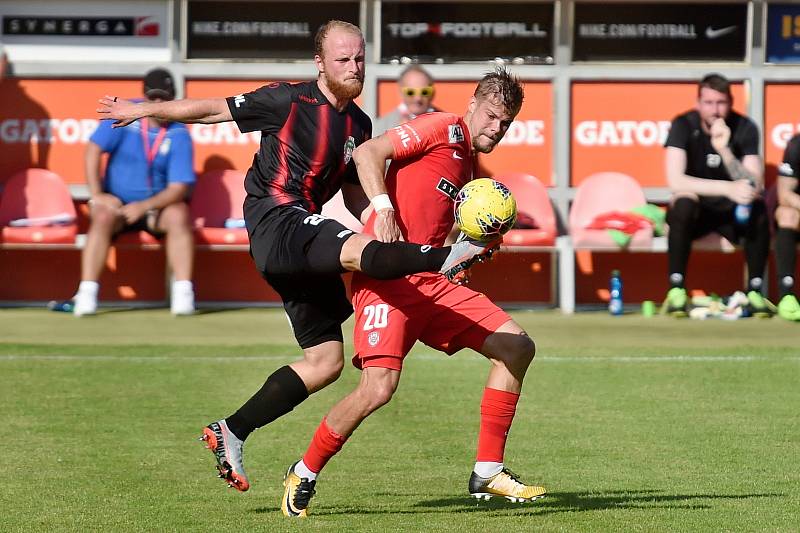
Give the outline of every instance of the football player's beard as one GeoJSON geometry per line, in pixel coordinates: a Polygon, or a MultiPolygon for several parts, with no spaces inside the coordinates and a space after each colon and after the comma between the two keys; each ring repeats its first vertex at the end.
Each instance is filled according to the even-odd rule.
{"type": "Polygon", "coordinates": [[[332,94],[339,100],[353,100],[361,94],[363,87],[363,79],[351,79],[346,82],[341,82],[325,75],[327,85],[332,94]]]}

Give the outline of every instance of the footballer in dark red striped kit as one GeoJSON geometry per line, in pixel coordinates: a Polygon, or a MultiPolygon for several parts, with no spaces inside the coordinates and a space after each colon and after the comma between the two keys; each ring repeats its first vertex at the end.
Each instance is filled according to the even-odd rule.
{"type": "MultiPolygon", "coordinates": [[[[136,103],[108,95],[100,100],[99,115],[120,127],[145,116],[185,123],[212,123],[235,121],[242,132],[261,131],[261,144],[243,184],[247,192],[244,209],[252,256],[261,275],[280,295],[304,357],[275,371],[253,397],[232,415],[206,426],[202,438],[215,455],[219,476],[236,489],[246,491],[250,486],[243,467],[242,446],[249,434],[292,410],[312,393],[337,380],[343,367],[343,339],[341,324],[353,313],[340,273],[356,270],[376,279],[393,279],[419,272],[440,272],[452,279],[493,248],[495,243],[466,240],[440,248],[355,233],[336,221],[319,215],[323,204],[342,188],[348,209],[364,222],[372,212],[386,228],[396,227],[395,213],[381,174],[367,181],[357,175],[352,151],[371,137],[371,120],[353,101],[362,91],[365,69],[365,42],[359,27],[334,19],[320,27],[316,35],[314,61],[318,71],[317,80],[294,84],[275,82],[249,93],[219,99],[194,99],[136,103]]],[[[226,381],[235,382],[235,377],[225,376],[226,381]]]]}

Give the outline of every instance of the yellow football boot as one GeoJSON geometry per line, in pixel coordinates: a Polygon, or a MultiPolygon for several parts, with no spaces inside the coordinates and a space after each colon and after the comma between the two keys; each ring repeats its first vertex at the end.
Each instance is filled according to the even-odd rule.
{"type": "Polygon", "coordinates": [[[311,498],[315,493],[314,487],[317,481],[311,481],[307,478],[301,478],[294,472],[295,462],[288,470],[284,479],[284,485],[285,489],[281,505],[281,510],[285,516],[303,518],[308,516],[308,506],[311,498]]]}
{"type": "Polygon", "coordinates": [[[529,502],[544,497],[546,493],[545,488],[538,486],[528,486],[520,482],[518,476],[505,467],[501,472],[491,477],[487,478],[480,477],[473,471],[469,481],[469,491],[471,495],[478,499],[482,499],[487,500],[494,496],[504,497],[512,502],[529,502]]]}

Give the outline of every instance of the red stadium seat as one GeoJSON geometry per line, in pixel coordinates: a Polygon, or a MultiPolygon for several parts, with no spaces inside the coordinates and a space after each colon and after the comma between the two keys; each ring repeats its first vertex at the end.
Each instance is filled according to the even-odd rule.
{"type": "MultiPolygon", "coordinates": [[[[639,183],[628,175],[616,172],[600,172],[592,175],[579,185],[569,213],[569,230],[574,248],[603,249],[619,249],[619,245],[616,244],[605,229],[591,229],[587,228],[598,215],[614,212],[625,213],[636,207],[643,206],[647,203],[644,193],[639,183]]],[[[650,249],[652,245],[653,232],[652,228],[636,230],[628,246],[629,249],[650,249]]]]}
{"type": "Polygon", "coordinates": [[[520,173],[509,173],[492,177],[497,181],[501,182],[509,188],[514,196],[517,204],[518,215],[517,226],[524,226],[522,228],[509,230],[504,239],[504,244],[508,246],[554,246],[557,234],[556,217],[546,189],[539,179],[531,175],[520,173]],[[525,225],[533,227],[524,228],[525,225]]]}
{"type": "Polygon", "coordinates": [[[2,231],[0,241],[4,244],[74,244],[77,233],[76,212],[68,186],[57,174],[45,169],[31,168],[13,175],[5,184],[0,201],[0,227],[2,231]]]}
{"type": "Polygon", "coordinates": [[[195,232],[196,243],[203,245],[249,245],[247,230],[243,227],[226,227],[226,220],[230,223],[243,222],[243,204],[246,193],[244,187],[244,172],[233,170],[212,170],[199,176],[194,191],[191,202],[191,215],[195,232]]]}

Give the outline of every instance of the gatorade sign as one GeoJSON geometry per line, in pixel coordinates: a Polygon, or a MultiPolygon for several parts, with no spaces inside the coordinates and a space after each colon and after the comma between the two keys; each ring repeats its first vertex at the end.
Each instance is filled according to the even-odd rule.
{"type": "Polygon", "coordinates": [[[789,140],[792,136],[800,132],[800,101],[797,97],[800,88],[800,84],[766,84],[765,89],[764,140],[764,151],[766,168],[767,184],[772,183],[777,173],[777,167],[781,164],[784,151],[789,140]]]}
{"type": "MultiPolygon", "coordinates": [[[[677,115],[694,108],[697,97],[697,86],[696,82],[686,83],[603,83],[579,82],[572,85],[571,185],[576,186],[592,174],[609,171],[619,172],[629,175],[646,187],[666,187],[664,171],[664,144],[672,121],[677,115]]],[[[742,84],[733,84],[734,109],[740,112],[746,105],[742,84]]]]}

